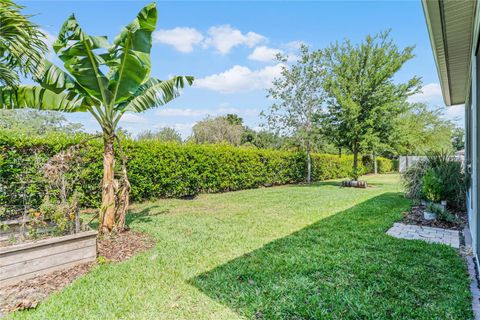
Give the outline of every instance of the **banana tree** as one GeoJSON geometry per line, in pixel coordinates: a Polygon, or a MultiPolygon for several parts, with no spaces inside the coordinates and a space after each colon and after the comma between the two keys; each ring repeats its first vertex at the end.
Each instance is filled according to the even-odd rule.
{"type": "Polygon", "coordinates": [[[124,28],[111,45],[106,37],[89,35],[84,32],[73,15],[68,18],[62,27],[53,48],[63,62],[66,71],[46,61],[44,70],[37,80],[38,85],[25,85],[14,88],[0,87],[0,106],[7,108],[31,108],[69,112],[90,112],[102,128],[104,146],[102,192],[102,205],[100,219],[100,232],[110,232],[116,225],[116,181],[114,177],[114,168],[115,164],[114,151],[115,133],[124,112],[142,112],[148,109],[163,105],[178,96],[182,87],[193,84],[193,76],[176,76],[166,81],[162,81],[149,76],[151,68],[150,54],[152,43],[152,33],[155,29],[157,18],[156,4],[152,3],[143,8],[132,22],[124,28]]]}

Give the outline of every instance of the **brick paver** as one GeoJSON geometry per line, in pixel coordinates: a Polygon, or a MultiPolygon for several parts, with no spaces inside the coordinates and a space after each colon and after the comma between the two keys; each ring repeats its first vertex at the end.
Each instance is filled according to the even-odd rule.
{"type": "Polygon", "coordinates": [[[460,248],[460,237],[459,231],[454,230],[450,230],[438,228],[404,224],[402,223],[394,223],[393,227],[388,230],[387,234],[397,238],[413,240],[423,240],[432,243],[439,243],[449,245],[455,248],[460,248]]]}

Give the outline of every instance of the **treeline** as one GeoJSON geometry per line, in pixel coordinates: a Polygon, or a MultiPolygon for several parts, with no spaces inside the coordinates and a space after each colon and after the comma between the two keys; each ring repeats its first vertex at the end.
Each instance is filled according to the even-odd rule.
{"type": "MultiPolygon", "coordinates": [[[[237,147],[226,144],[205,144],[166,142],[151,140],[138,141],[124,137],[122,144],[122,148],[127,159],[127,168],[131,185],[131,200],[138,201],[168,197],[190,197],[203,192],[213,193],[301,182],[305,180],[306,164],[306,154],[302,152],[262,149],[250,147],[237,147]]],[[[82,206],[97,207],[101,202],[102,155],[103,149],[102,141],[85,134],[66,134],[52,133],[41,136],[29,136],[0,130],[0,203],[38,205],[42,203],[48,183],[43,173],[46,165],[51,157],[72,146],[87,141],[73,152],[68,154],[64,177],[67,181],[68,193],[76,193],[82,206]]],[[[351,174],[353,157],[349,155],[340,156],[314,153],[312,157],[313,168],[312,173],[313,181],[347,177],[351,174]]],[[[389,172],[394,170],[394,163],[389,159],[377,158],[379,172],[389,172]]],[[[371,172],[373,167],[370,159],[366,157],[359,167],[363,174],[371,172]]],[[[117,153],[117,164],[121,161],[117,153]]]]}

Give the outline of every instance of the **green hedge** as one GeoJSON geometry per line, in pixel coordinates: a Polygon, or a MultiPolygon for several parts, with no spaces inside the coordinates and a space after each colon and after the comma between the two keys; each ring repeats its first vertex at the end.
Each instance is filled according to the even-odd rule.
{"type": "MultiPolygon", "coordinates": [[[[216,145],[208,145],[165,143],[154,141],[141,141],[125,140],[122,144],[128,160],[127,169],[132,187],[131,200],[136,201],[169,197],[187,197],[202,193],[224,192],[273,185],[296,183],[304,181],[306,169],[306,158],[305,153],[231,146],[222,144],[216,145]]],[[[27,202],[33,205],[38,205],[42,198],[42,190],[46,187],[40,169],[47,159],[66,147],[84,140],[86,136],[67,137],[59,135],[37,138],[10,135],[0,132],[0,177],[1,181],[0,198],[1,203],[18,204],[23,203],[20,180],[28,181],[27,202]]],[[[89,141],[81,155],[82,166],[75,176],[77,190],[81,198],[81,204],[85,206],[98,206],[101,194],[100,183],[102,175],[102,142],[98,140],[89,141]]],[[[348,177],[352,169],[353,157],[322,154],[314,154],[312,158],[313,162],[313,180],[317,181],[336,178],[348,177]]],[[[392,171],[392,163],[389,159],[378,158],[379,172],[392,171]]],[[[361,172],[366,173],[372,170],[367,166],[361,165],[361,172]]]]}

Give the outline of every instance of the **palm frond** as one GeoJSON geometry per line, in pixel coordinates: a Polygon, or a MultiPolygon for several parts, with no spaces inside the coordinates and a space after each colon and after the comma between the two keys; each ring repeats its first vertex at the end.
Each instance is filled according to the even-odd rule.
{"type": "MultiPolygon", "coordinates": [[[[29,74],[36,75],[42,70],[42,63],[44,55],[47,51],[47,47],[44,42],[45,36],[40,30],[38,26],[29,20],[30,16],[22,15],[20,11],[23,7],[19,6],[8,0],[1,0],[0,5],[0,63],[8,67],[12,70],[16,70],[25,76],[29,74]]],[[[7,85],[11,79],[5,69],[0,70],[0,82],[7,85]]]]}
{"type": "Polygon", "coordinates": [[[9,66],[3,63],[0,63],[0,85],[9,86],[14,86],[18,84],[19,80],[18,74],[9,66]]]}

